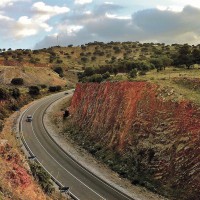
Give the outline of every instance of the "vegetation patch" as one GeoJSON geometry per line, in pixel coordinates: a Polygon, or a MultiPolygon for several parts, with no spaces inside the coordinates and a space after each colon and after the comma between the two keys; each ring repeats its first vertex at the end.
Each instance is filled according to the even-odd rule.
{"type": "Polygon", "coordinates": [[[44,170],[42,166],[36,163],[28,163],[30,164],[30,168],[34,177],[38,182],[44,191],[45,193],[50,194],[54,191],[53,183],[52,183],[50,175],[44,170]]]}

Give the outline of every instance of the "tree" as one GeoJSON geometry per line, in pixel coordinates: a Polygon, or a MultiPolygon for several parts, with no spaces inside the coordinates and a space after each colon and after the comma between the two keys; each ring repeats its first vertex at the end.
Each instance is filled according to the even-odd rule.
{"type": "Polygon", "coordinates": [[[50,92],[54,92],[59,91],[62,89],[61,86],[57,85],[59,86],[50,86],[49,89],[50,92]]]}
{"type": "Polygon", "coordinates": [[[110,77],[110,73],[107,71],[106,73],[102,74],[102,78],[104,79],[108,79],[110,77]]]}
{"type": "Polygon", "coordinates": [[[98,82],[99,83],[103,81],[103,78],[101,74],[94,74],[89,78],[89,82],[98,82]]]}
{"type": "Polygon", "coordinates": [[[65,110],[63,116],[64,119],[68,117],[70,114],[71,113],[67,110],[65,110]]]}
{"type": "Polygon", "coordinates": [[[11,84],[16,85],[23,85],[24,82],[22,78],[14,78],[11,80],[11,84]]]}
{"type": "Polygon", "coordinates": [[[166,55],[161,57],[163,64],[163,65],[164,70],[166,66],[170,66],[172,64],[173,60],[168,57],[166,55]]]}
{"type": "Polygon", "coordinates": [[[57,74],[59,74],[60,77],[63,77],[63,71],[62,67],[58,67],[60,66],[56,67],[53,69],[57,74]]]}
{"type": "Polygon", "coordinates": [[[193,59],[194,63],[199,64],[200,64],[200,50],[195,48],[192,52],[193,59]]]}
{"type": "Polygon", "coordinates": [[[163,62],[162,59],[158,58],[154,58],[149,61],[154,65],[157,70],[158,71],[162,70],[164,65],[163,66],[163,62]]]}
{"type": "Polygon", "coordinates": [[[81,61],[86,62],[88,61],[88,58],[86,57],[81,57],[81,61]]]}
{"type": "Polygon", "coordinates": [[[189,69],[193,63],[193,61],[191,49],[189,45],[188,44],[184,44],[179,50],[177,55],[175,59],[174,60],[174,64],[177,65],[187,65],[185,66],[189,69]]]}
{"type": "Polygon", "coordinates": [[[40,94],[40,90],[38,86],[30,86],[29,89],[29,94],[32,95],[39,95],[40,94]]]}
{"type": "Polygon", "coordinates": [[[137,76],[137,70],[136,69],[132,69],[129,73],[130,78],[136,78],[137,76]]]}
{"type": "Polygon", "coordinates": [[[3,100],[8,99],[9,96],[7,90],[3,88],[0,88],[0,100],[3,100]]]}
{"type": "Polygon", "coordinates": [[[94,68],[90,67],[86,67],[84,73],[85,76],[90,76],[94,74],[95,72],[94,68]]]}
{"type": "Polygon", "coordinates": [[[19,98],[21,94],[20,95],[20,90],[17,88],[15,88],[11,90],[11,94],[15,99],[19,98]]]}

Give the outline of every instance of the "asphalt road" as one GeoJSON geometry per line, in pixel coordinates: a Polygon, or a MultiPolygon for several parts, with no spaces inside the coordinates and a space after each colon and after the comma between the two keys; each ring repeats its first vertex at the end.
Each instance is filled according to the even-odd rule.
{"type": "Polygon", "coordinates": [[[33,153],[42,165],[61,183],[65,186],[70,187],[70,192],[72,193],[81,200],[97,200],[101,199],[116,200],[129,200],[133,198],[131,198],[109,185],[99,178],[98,178],[85,169],[72,159],[57,145],[55,143],[49,136],[43,125],[43,115],[45,111],[52,103],[61,98],[66,94],[62,93],[58,93],[42,99],[38,101],[27,109],[21,119],[21,130],[23,134],[25,140],[27,144],[33,153]],[[33,122],[26,122],[26,115],[33,115],[33,122]]]}

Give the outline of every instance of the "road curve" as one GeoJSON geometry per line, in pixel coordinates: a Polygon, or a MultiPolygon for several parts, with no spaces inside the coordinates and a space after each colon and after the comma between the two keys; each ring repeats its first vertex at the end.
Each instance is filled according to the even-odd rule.
{"type": "MultiPolygon", "coordinates": [[[[54,142],[50,137],[45,128],[43,124],[43,116],[46,110],[52,103],[66,95],[64,92],[52,95],[37,101],[27,109],[21,117],[20,124],[22,134],[26,143],[36,157],[39,162],[47,169],[50,174],[58,180],[61,184],[70,188],[70,192],[72,193],[81,200],[98,200],[102,199],[111,200],[133,200],[133,199],[120,191],[114,188],[82,167],[75,161],[54,142]],[[26,122],[26,115],[33,115],[33,122],[26,122]]],[[[69,90],[69,95],[71,92],[69,90]]]]}

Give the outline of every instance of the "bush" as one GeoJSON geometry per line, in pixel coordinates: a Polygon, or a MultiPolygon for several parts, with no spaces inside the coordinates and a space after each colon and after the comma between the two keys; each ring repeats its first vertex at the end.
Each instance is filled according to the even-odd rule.
{"type": "Polygon", "coordinates": [[[11,80],[11,84],[16,85],[23,85],[24,82],[22,78],[14,78],[11,80]]]}
{"type": "Polygon", "coordinates": [[[65,110],[63,116],[64,119],[68,117],[70,114],[68,110],[65,110]]]}
{"type": "Polygon", "coordinates": [[[57,73],[58,73],[60,77],[63,77],[63,71],[62,67],[55,67],[53,70],[57,73]]]}
{"type": "Polygon", "coordinates": [[[40,85],[41,89],[43,89],[47,88],[47,85],[43,84],[40,85]]]}
{"type": "Polygon", "coordinates": [[[103,81],[103,78],[101,74],[96,74],[92,75],[89,79],[89,82],[98,82],[99,83],[103,81]]]}
{"type": "Polygon", "coordinates": [[[81,61],[86,62],[88,61],[88,58],[86,57],[81,57],[81,61]]]}
{"type": "Polygon", "coordinates": [[[20,95],[20,90],[17,88],[15,88],[11,90],[11,94],[15,99],[19,98],[21,94],[20,95]]]}
{"type": "Polygon", "coordinates": [[[5,88],[0,88],[0,100],[3,100],[8,99],[9,95],[7,91],[8,90],[3,89],[5,88]]]}
{"type": "Polygon", "coordinates": [[[102,75],[103,79],[106,79],[110,77],[110,74],[111,73],[107,72],[102,75]]]}
{"type": "Polygon", "coordinates": [[[39,95],[40,94],[40,90],[38,86],[30,86],[29,89],[29,94],[32,95],[39,95]]]}
{"type": "Polygon", "coordinates": [[[141,71],[140,70],[139,75],[142,76],[146,75],[146,72],[145,71],[141,71]]]}
{"type": "Polygon", "coordinates": [[[132,69],[129,73],[130,78],[136,78],[137,77],[137,73],[136,69],[132,69]]]}
{"type": "Polygon", "coordinates": [[[61,59],[57,59],[56,63],[57,62],[59,64],[63,63],[63,60],[61,59]]]}
{"type": "Polygon", "coordinates": [[[50,86],[49,89],[50,92],[54,92],[59,91],[62,89],[61,86],[50,86]]]}
{"type": "Polygon", "coordinates": [[[45,193],[50,194],[54,191],[53,184],[51,180],[51,179],[50,175],[38,164],[36,163],[31,163],[30,166],[32,173],[35,179],[37,180],[44,191],[45,193]]]}

